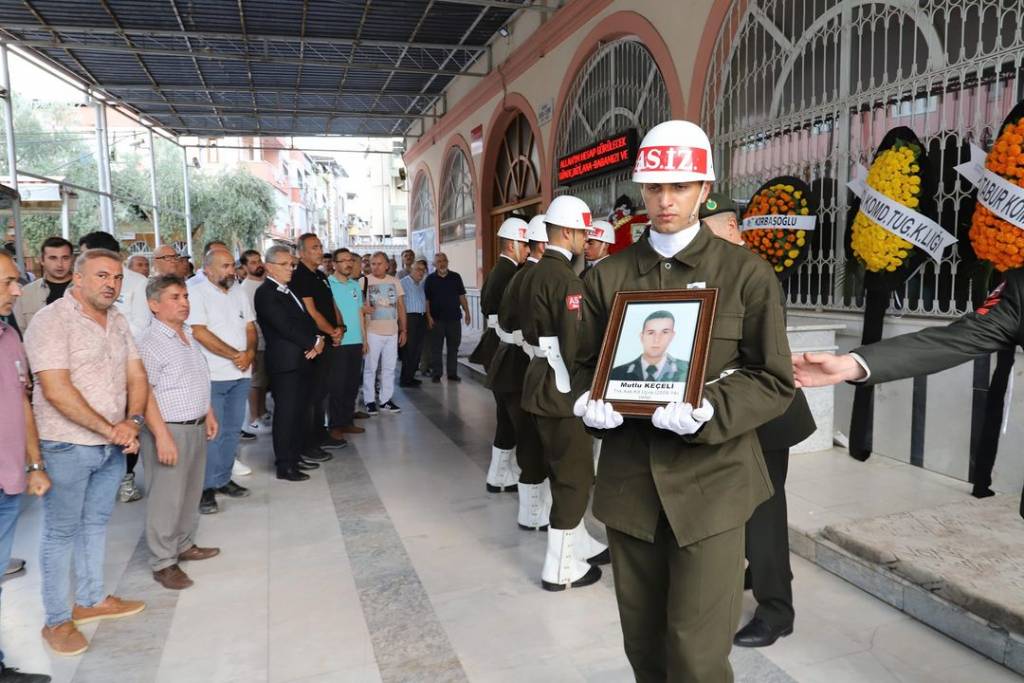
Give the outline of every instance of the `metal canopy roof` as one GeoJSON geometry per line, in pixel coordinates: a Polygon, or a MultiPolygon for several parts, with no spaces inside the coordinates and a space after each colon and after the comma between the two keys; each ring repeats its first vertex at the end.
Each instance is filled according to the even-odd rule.
{"type": "Polygon", "coordinates": [[[401,135],[418,132],[417,120],[442,115],[447,108],[443,92],[455,75],[485,76],[490,67],[489,41],[518,9],[552,11],[527,0],[0,0],[0,40],[31,52],[176,135],[215,136],[401,135]]]}

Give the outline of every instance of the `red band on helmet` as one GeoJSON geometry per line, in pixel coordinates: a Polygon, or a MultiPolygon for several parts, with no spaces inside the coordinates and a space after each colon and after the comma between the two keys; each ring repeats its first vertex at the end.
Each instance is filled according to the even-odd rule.
{"type": "Polygon", "coordinates": [[[582,213],[583,224],[588,227],[591,225],[591,213],[582,213]]]}
{"type": "Polygon", "coordinates": [[[604,229],[599,227],[592,227],[589,232],[589,237],[598,238],[604,235],[604,229]]]}
{"type": "Polygon", "coordinates": [[[703,174],[707,172],[707,150],[700,148],[672,146],[653,146],[644,147],[639,150],[634,172],[654,171],[658,172],[677,171],[698,173],[703,174]]]}

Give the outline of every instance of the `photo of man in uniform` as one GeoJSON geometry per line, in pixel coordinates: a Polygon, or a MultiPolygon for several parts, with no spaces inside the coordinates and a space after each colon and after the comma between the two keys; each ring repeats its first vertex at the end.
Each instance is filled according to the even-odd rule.
{"type": "Polygon", "coordinates": [[[645,318],[640,334],[642,349],[641,355],[632,361],[613,367],[610,380],[629,381],[676,382],[686,382],[690,362],[675,358],[667,352],[676,335],[674,314],[667,310],[658,310],[651,313],[645,318]]]}

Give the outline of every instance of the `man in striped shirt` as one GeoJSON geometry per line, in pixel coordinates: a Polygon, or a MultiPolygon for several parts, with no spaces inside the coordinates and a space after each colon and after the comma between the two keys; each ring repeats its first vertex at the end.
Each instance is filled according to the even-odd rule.
{"type": "Polygon", "coordinates": [[[185,321],[190,313],[189,293],[184,281],[173,274],[151,278],[145,293],[155,320],[138,339],[138,347],[151,387],[145,413],[146,430],[140,435],[149,497],[147,509],[146,537],[152,556],[151,563],[154,579],[168,589],[181,590],[194,583],[180,567],[179,562],[209,559],[219,553],[219,549],[198,547],[194,541],[199,518],[198,504],[203,491],[208,440],[216,437],[218,426],[211,404],[210,373],[206,359],[185,321]]]}

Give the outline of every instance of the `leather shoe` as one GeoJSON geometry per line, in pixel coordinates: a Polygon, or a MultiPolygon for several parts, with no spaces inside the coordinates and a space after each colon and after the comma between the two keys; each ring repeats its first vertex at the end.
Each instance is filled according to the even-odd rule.
{"type": "Polygon", "coordinates": [[[313,448],[301,454],[301,459],[312,462],[326,462],[332,460],[334,456],[321,448],[313,448]]]}
{"type": "Polygon", "coordinates": [[[220,554],[220,549],[215,547],[200,547],[196,545],[192,546],[179,554],[178,561],[199,561],[209,559],[220,554]]]}
{"type": "Polygon", "coordinates": [[[981,499],[994,496],[995,492],[990,488],[986,486],[975,485],[972,490],[972,495],[973,497],[981,499]]]}
{"type": "Polygon", "coordinates": [[[276,475],[277,479],[295,482],[308,480],[310,476],[296,469],[289,470],[279,470],[276,475]]]}
{"type": "Polygon", "coordinates": [[[319,469],[319,465],[320,464],[304,460],[300,458],[296,463],[295,468],[298,470],[305,470],[307,471],[319,469]]]}
{"type": "Polygon", "coordinates": [[[371,416],[369,414],[363,411],[356,411],[353,415],[353,419],[367,419],[371,416]]]}
{"type": "Polygon", "coordinates": [[[158,571],[153,572],[153,578],[165,588],[173,590],[181,590],[192,586],[194,583],[180,567],[176,564],[158,571]]]}
{"type": "Polygon", "coordinates": [[[239,485],[232,480],[230,480],[227,484],[217,489],[217,492],[228,496],[234,498],[246,497],[250,495],[251,491],[247,488],[239,485]]]}
{"type": "Polygon", "coordinates": [[[755,648],[770,646],[780,638],[793,634],[793,625],[780,627],[772,626],[758,617],[754,618],[736,634],[733,641],[735,646],[755,648]]]}
{"type": "Polygon", "coordinates": [[[447,378],[449,382],[461,382],[461,378],[458,376],[453,375],[449,375],[447,378]]]}
{"type": "Polygon", "coordinates": [[[341,449],[348,446],[348,442],[343,438],[339,438],[329,435],[321,443],[322,449],[341,449]]]}
{"type": "Polygon", "coordinates": [[[365,433],[366,429],[353,424],[342,428],[339,431],[345,434],[360,434],[365,433]]]}

